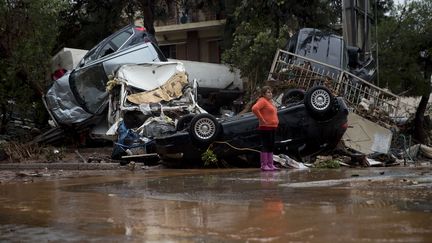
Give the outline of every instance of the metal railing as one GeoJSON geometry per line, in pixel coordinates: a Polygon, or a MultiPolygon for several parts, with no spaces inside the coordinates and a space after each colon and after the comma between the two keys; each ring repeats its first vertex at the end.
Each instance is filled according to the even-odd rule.
{"type": "Polygon", "coordinates": [[[364,80],[343,69],[302,56],[279,49],[276,54],[269,73],[268,80],[272,80],[277,81],[277,85],[282,88],[301,88],[306,90],[313,86],[320,85],[325,86],[332,91],[334,95],[343,97],[346,102],[353,112],[367,118],[372,118],[376,121],[390,125],[396,122],[396,118],[405,116],[414,112],[416,107],[401,102],[401,97],[364,80]]]}

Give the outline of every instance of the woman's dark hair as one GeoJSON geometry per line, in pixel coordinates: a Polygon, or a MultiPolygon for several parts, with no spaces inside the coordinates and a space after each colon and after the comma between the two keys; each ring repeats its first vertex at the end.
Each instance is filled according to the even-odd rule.
{"type": "Polygon", "coordinates": [[[270,90],[271,92],[272,90],[272,88],[271,87],[266,85],[267,86],[263,86],[260,91],[260,96],[265,96],[266,92],[270,90]]]}

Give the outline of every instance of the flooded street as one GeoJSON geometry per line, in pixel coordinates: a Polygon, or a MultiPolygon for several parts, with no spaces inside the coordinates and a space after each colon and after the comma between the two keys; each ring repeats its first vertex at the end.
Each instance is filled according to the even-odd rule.
{"type": "Polygon", "coordinates": [[[114,171],[108,175],[43,181],[27,183],[0,184],[0,241],[27,242],[41,241],[76,242],[88,241],[119,242],[127,241],[138,242],[328,242],[432,242],[432,173],[430,168],[368,168],[364,169],[317,170],[283,170],[279,172],[262,172],[257,169],[172,170],[164,169],[141,171],[114,171]]]}

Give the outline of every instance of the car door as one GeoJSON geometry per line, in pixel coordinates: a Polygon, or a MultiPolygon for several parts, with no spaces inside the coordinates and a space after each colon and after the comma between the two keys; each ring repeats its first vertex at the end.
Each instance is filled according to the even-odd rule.
{"type": "Polygon", "coordinates": [[[76,70],[72,72],[69,78],[69,84],[72,92],[74,96],[82,108],[88,113],[92,115],[96,115],[101,113],[104,109],[107,103],[108,94],[106,91],[106,83],[109,81],[104,71],[102,63],[98,63],[93,65],[76,70]]]}

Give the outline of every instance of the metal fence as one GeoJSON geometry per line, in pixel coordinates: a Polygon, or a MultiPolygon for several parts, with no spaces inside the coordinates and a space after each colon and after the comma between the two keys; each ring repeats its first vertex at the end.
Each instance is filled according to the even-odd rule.
{"type": "Polygon", "coordinates": [[[319,85],[323,85],[332,91],[334,95],[343,97],[353,112],[367,118],[373,118],[374,121],[390,125],[396,123],[398,118],[404,117],[415,112],[415,107],[402,102],[400,97],[386,90],[372,84],[360,78],[345,70],[292,53],[279,49],[276,54],[267,80],[277,81],[278,86],[282,88],[301,88],[306,90],[313,86],[319,85]]]}

